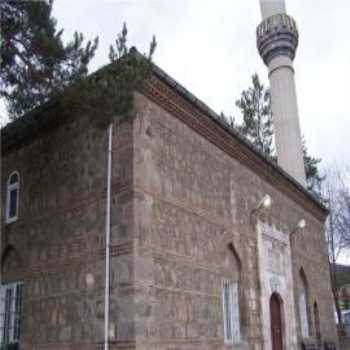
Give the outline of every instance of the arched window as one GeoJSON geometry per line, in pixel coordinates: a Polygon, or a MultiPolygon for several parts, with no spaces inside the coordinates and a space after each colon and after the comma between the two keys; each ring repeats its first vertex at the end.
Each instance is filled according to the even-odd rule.
{"type": "Polygon", "coordinates": [[[9,176],[7,186],[7,193],[6,214],[6,222],[9,223],[16,221],[18,217],[18,212],[19,190],[19,173],[16,171],[9,176]]]}
{"type": "Polygon", "coordinates": [[[230,245],[226,250],[223,261],[225,276],[222,282],[222,293],[223,311],[224,333],[224,339],[226,344],[233,344],[241,342],[240,315],[240,306],[239,302],[240,298],[240,261],[233,246],[230,245]]]}
{"type": "Polygon", "coordinates": [[[309,309],[308,298],[309,300],[308,291],[308,285],[306,277],[304,272],[302,268],[300,271],[300,275],[299,300],[299,315],[300,319],[301,333],[303,338],[308,338],[310,335],[309,313],[309,309]]]}

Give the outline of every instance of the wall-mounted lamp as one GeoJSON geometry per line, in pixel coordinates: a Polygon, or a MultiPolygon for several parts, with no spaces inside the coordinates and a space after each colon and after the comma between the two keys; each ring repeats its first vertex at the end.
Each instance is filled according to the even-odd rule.
{"type": "Polygon", "coordinates": [[[292,235],[299,231],[304,229],[306,227],[306,223],[305,219],[301,219],[296,226],[290,233],[290,237],[292,237],[292,235]]]}
{"type": "Polygon", "coordinates": [[[259,202],[257,206],[251,211],[250,216],[250,220],[251,224],[252,222],[253,215],[254,215],[259,211],[263,209],[268,210],[271,208],[272,204],[272,199],[270,195],[266,194],[259,202]]]}

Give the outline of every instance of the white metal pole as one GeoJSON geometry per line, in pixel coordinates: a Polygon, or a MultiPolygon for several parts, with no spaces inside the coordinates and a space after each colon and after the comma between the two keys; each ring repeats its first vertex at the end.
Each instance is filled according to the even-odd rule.
{"type": "Polygon", "coordinates": [[[110,226],[111,218],[111,183],[112,161],[112,143],[113,129],[113,125],[111,122],[108,128],[108,154],[107,177],[107,182],[106,205],[106,237],[105,251],[106,255],[105,266],[105,306],[104,315],[105,319],[104,336],[104,350],[109,350],[109,314],[110,292],[110,234],[111,224],[110,226]]]}

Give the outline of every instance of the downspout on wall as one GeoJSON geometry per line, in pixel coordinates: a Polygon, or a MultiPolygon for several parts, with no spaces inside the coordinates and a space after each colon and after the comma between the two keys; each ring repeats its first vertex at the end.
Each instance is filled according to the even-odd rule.
{"type": "Polygon", "coordinates": [[[109,323],[110,295],[110,247],[111,225],[111,200],[112,162],[112,147],[113,127],[113,123],[110,123],[108,129],[108,151],[107,156],[108,160],[107,169],[107,182],[106,205],[106,221],[105,244],[105,293],[105,297],[104,322],[104,350],[109,350],[109,323]]]}

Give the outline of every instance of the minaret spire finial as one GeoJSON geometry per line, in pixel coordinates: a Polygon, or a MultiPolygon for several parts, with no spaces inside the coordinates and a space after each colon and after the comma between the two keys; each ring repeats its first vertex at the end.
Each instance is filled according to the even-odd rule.
{"type": "Polygon", "coordinates": [[[277,155],[279,165],[289,174],[295,178],[299,183],[306,187],[306,180],[302,147],[294,73],[293,62],[298,44],[299,35],[295,21],[291,17],[286,14],[285,0],[260,0],[261,9],[263,21],[257,28],[257,45],[260,54],[269,71],[272,110],[274,125],[277,155]]]}

